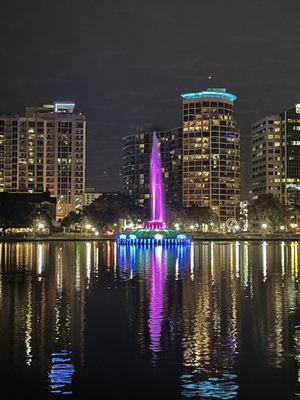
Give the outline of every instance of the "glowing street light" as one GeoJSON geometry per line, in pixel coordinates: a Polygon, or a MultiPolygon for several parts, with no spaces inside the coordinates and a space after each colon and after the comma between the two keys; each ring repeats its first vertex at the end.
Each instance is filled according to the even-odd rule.
{"type": "Polygon", "coordinates": [[[92,227],[92,225],[88,223],[89,224],[85,224],[87,225],[85,226],[87,230],[90,230],[92,227]]]}
{"type": "Polygon", "coordinates": [[[195,226],[194,225],[190,225],[189,229],[190,227],[190,230],[194,230],[195,228],[195,226]]]}
{"type": "Polygon", "coordinates": [[[261,226],[262,229],[267,229],[267,224],[265,223],[264,222],[261,226]]]}
{"type": "Polygon", "coordinates": [[[284,224],[283,226],[282,224],[280,227],[280,231],[281,229],[283,231],[285,228],[284,224]]]}

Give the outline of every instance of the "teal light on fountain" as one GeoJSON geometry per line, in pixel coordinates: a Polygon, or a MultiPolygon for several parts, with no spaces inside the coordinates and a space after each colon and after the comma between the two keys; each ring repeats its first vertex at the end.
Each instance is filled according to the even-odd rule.
{"type": "Polygon", "coordinates": [[[123,244],[137,244],[146,245],[169,244],[190,244],[190,238],[183,233],[176,232],[167,228],[165,220],[164,198],[162,177],[160,153],[158,140],[155,131],[153,137],[152,149],[150,163],[150,191],[151,219],[144,223],[144,228],[133,230],[129,232],[125,232],[117,236],[118,243],[123,244]]]}

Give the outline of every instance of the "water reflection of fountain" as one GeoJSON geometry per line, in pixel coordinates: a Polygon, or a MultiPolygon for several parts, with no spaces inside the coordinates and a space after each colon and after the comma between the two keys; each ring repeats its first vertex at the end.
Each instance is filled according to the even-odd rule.
{"type": "Polygon", "coordinates": [[[151,252],[150,257],[150,296],[149,317],[148,322],[150,337],[150,349],[152,353],[152,358],[153,364],[156,364],[159,352],[161,351],[161,335],[163,318],[164,304],[164,291],[165,269],[165,259],[162,251],[162,247],[160,246],[155,248],[155,250],[151,252]]]}

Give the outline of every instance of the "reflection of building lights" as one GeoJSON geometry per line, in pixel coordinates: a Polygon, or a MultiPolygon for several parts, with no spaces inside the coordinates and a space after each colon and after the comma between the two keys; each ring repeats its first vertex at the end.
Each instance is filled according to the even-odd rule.
{"type": "Polygon", "coordinates": [[[239,275],[239,248],[240,244],[241,243],[237,242],[235,244],[235,256],[236,272],[236,276],[238,279],[239,275]]]}
{"type": "Polygon", "coordinates": [[[282,277],[284,277],[285,273],[285,243],[283,242],[281,242],[281,261],[282,273],[282,277]]]}
{"type": "Polygon", "coordinates": [[[37,247],[37,263],[38,275],[40,275],[42,274],[43,264],[43,260],[44,256],[43,251],[43,245],[39,243],[37,247]]]}
{"type": "Polygon", "coordinates": [[[248,286],[249,274],[249,262],[248,264],[249,257],[249,253],[248,248],[249,244],[248,242],[244,242],[243,245],[243,273],[244,271],[243,280],[243,285],[247,287],[248,286]]]}
{"type": "Polygon", "coordinates": [[[25,331],[25,339],[26,359],[26,363],[29,367],[30,366],[32,361],[32,348],[31,344],[32,338],[32,296],[31,286],[28,292],[28,309],[26,314],[25,331]]]}
{"type": "Polygon", "coordinates": [[[110,242],[108,241],[106,241],[106,266],[108,271],[110,270],[111,264],[111,253],[110,242]]]}
{"type": "Polygon", "coordinates": [[[178,280],[179,278],[179,260],[177,255],[175,263],[175,280],[178,280]]]}
{"type": "Polygon", "coordinates": [[[212,284],[214,284],[214,243],[212,242],[210,242],[210,262],[211,272],[212,280],[212,284]]]}
{"type": "Polygon", "coordinates": [[[292,242],[291,245],[291,272],[293,280],[297,277],[298,273],[298,243],[296,242],[292,242]]]}
{"type": "Polygon", "coordinates": [[[263,281],[265,282],[267,278],[267,243],[264,241],[262,245],[262,249],[263,267],[263,281]]]}
{"type": "Polygon", "coordinates": [[[191,280],[194,280],[194,243],[191,244],[190,255],[190,267],[191,273],[190,271],[191,280]]]}
{"type": "Polygon", "coordinates": [[[92,244],[90,242],[86,242],[86,275],[88,284],[89,284],[91,272],[91,260],[92,244]]]}
{"type": "Polygon", "coordinates": [[[116,279],[117,273],[116,269],[117,267],[117,245],[115,241],[113,244],[113,254],[114,266],[113,264],[114,268],[114,276],[116,279]]]}
{"type": "Polygon", "coordinates": [[[75,257],[75,287],[76,291],[80,291],[81,275],[81,244],[77,243],[79,244],[76,244],[75,257]]]}

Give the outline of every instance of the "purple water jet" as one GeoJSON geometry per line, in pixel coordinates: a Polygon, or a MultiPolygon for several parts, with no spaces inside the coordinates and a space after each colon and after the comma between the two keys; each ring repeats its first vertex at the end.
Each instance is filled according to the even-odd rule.
{"type": "Polygon", "coordinates": [[[160,152],[159,145],[156,133],[154,131],[153,136],[152,149],[150,163],[150,183],[151,205],[151,219],[145,223],[145,228],[150,229],[163,229],[166,227],[165,216],[164,204],[163,193],[163,187],[161,165],[160,152]]]}

